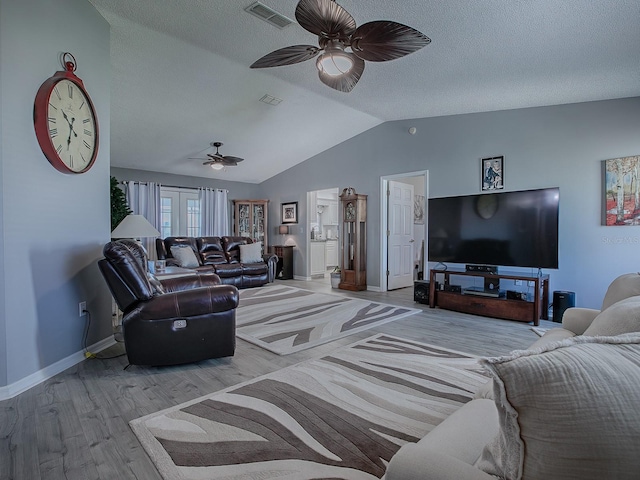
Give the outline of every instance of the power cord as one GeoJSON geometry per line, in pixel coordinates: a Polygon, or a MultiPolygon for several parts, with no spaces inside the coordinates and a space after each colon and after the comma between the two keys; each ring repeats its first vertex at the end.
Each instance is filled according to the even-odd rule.
{"type": "Polygon", "coordinates": [[[91,320],[91,313],[86,309],[82,310],[86,315],[87,319],[85,323],[85,327],[83,335],[83,344],[84,354],[85,358],[90,359],[99,359],[104,360],[117,358],[125,355],[127,353],[122,353],[117,355],[109,356],[104,356],[93,353],[89,351],[87,344],[88,333],[90,328],[91,320]]]}

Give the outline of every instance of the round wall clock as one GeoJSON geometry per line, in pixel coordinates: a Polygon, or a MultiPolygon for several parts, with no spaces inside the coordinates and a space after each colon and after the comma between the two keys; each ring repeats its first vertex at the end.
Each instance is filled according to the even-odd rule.
{"type": "Polygon", "coordinates": [[[74,74],[76,67],[75,58],[68,52],[63,54],[62,59],[65,70],[57,72],[40,86],[35,98],[34,107],[34,127],[39,144],[45,156],[56,169],[64,173],[83,173],[89,170],[96,160],[99,142],[98,124],[93,105],[81,79],[74,74]]]}

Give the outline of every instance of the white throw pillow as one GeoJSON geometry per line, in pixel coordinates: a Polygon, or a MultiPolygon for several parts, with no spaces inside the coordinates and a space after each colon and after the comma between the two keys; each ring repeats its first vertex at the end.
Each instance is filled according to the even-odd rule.
{"type": "Polygon", "coordinates": [[[262,253],[262,245],[259,241],[255,243],[239,245],[240,251],[240,263],[256,263],[263,262],[262,253]]]}
{"type": "Polygon", "coordinates": [[[476,466],[486,472],[509,480],[578,478],[582,480],[621,479],[638,479],[640,457],[640,416],[637,411],[640,400],[640,334],[634,333],[610,337],[594,337],[578,336],[534,350],[514,351],[509,356],[479,360],[494,377],[495,395],[500,421],[500,433],[493,443],[487,446],[476,466]]]}
{"type": "Polygon", "coordinates": [[[188,246],[181,246],[175,245],[170,248],[172,255],[177,261],[180,267],[187,268],[194,268],[199,266],[198,260],[192,248],[188,246]]]}

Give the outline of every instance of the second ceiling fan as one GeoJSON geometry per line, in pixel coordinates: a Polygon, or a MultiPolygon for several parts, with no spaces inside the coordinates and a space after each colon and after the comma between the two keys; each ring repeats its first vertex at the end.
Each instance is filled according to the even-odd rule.
{"type": "Polygon", "coordinates": [[[283,48],[269,53],[252,64],[250,68],[264,68],[296,64],[313,58],[320,54],[316,62],[320,80],[326,85],[341,92],[350,92],[358,82],[364,70],[365,60],[379,62],[393,60],[419,50],[431,42],[429,38],[415,29],[393,21],[373,21],[356,28],[355,20],[346,10],[332,0],[300,0],[295,11],[296,20],[305,29],[318,36],[319,46],[307,45],[297,45],[283,48]]]}

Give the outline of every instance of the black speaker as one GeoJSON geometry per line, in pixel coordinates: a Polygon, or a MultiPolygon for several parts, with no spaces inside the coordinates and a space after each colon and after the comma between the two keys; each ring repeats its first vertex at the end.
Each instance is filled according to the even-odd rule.
{"type": "MultiPolygon", "coordinates": [[[[414,302],[425,304],[429,304],[429,295],[430,283],[427,281],[419,280],[414,282],[414,302]]],[[[437,288],[437,282],[436,285],[437,288]]]]}
{"type": "Polygon", "coordinates": [[[560,323],[562,322],[562,317],[566,309],[571,307],[575,307],[575,292],[563,291],[553,291],[553,322],[560,323]]]}

